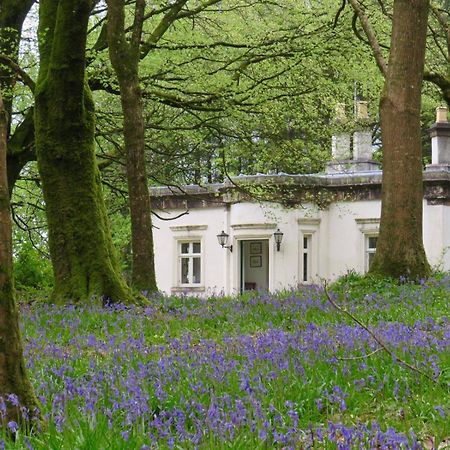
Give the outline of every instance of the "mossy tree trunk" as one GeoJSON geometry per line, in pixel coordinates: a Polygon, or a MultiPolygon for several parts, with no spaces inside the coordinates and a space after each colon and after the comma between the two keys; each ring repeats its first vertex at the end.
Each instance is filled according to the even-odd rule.
{"type": "MultiPolygon", "coordinates": [[[[13,62],[17,62],[23,23],[31,7],[35,0],[0,0],[0,55],[7,57],[13,62]]],[[[4,63],[0,65],[0,84],[3,94],[4,107],[7,113],[11,116],[13,92],[12,91],[17,79],[17,72],[9,65],[4,63]]]]}
{"type": "Polygon", "coordinates": [[[76,301],[90,301],[93,296],[112,302],[132,302],[132,294],[120,275],[119,268],[112,243],[101,186],[99,173],[94,156],[94,105],[85,77],[85,51],[88,20],[92,4],[91,0],[40,0],[39,35],[40,65],[35,98],[35,135],[38,166],[42,181],[49,232],[49,245],[55,278],[53,300],[57,302],[76,301]]]}
{"type": "MultiPolygon", "coordinates": [[[[19,47],[22,31],[23,23],[35,0],[0,0],[0,53],[2,61],[0,65],[0,87],[3,92],[4,107],[10,118],[12,113],[13,91],[14,87],[18,79],[21,78],[20,69],[17,65],[19,47]]],[[[32,111],[28,111],[25,119],[21,124],[17,126],[13,135],[9,136],[8,143],[7,161],[8,185],[11,194],[14,185],[19,176],[21,170],[28,161],[34,159],[33,143],[34,139],[34,133],[32,115],[32,111]]],[[[10,125],[8,122],[8,136],[10,125]]]]}
{"type": "Polygon", "coordinates": [[[145,0],[136,0],[133,30],[130,42],[125,39],[125,0],[107,0],[108,8],[108,42],[110,58],[119,82],[121,101],[124,118],[124,139],[126,154],[126,163],[131,223],[132,249],[132,286],[142,291],[153,292],[157,290],[154,263],[154,255],[151,213],[151,204],[147,181],[145,155],[145,133],[142,100],[139,78],[140,45],[144,18],[145,0]]]}
{"type": "MultiPolygon", "coordinates": [[[[29,380],[25,366],[18,320],[18,312],[15,300],[12,273],[12,250],[11,221],[6,168],[7,136],[8,120],[0,92],[0,396],[6,399],[8,394],[16,394],[20,403],[28,409],[32,415],[38,415],[38,403],[29,380]]],[[[7,408],[5,422],[13,421],[21,423],[21,413],[19,407],[10,402],[6,402],[7,408]]],[[[27,428],[29,424],[24,424],[27,428]]]]}
{"type": "Polygon", "coordinates": [[[420,113],[422,80],[424,68],[425,50],[429,4],[429,0],[394,0],[393,26],[389,61],[380,105],[383,155],[382,206],[380,229],[376,253],[370,271],[373,274],[396,277],[405,276],[412,279],[429,276],[430,271],[423,245],[422,228],[423,200],[423,182],[422,153],[420,133],[420,113]]]}

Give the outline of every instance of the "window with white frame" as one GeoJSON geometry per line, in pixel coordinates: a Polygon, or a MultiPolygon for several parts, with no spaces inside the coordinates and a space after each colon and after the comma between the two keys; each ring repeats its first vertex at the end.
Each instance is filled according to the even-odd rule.
{"type": "Polygon", "coordinates": [[[368,272],[369,269],[374,257],[377,245],[377,241],[379,232],[379,225],[380,219],[377,217],[373,218],[356,218],[355,221],[361,232],[361,238],[360,243],[358,246],[360,250],[361,260],[358,270],[368,272]]]}
{"type": "Polygon", "coordinates": [[[179,251],[179,279],[180,285],[187,286],[196,286],[201,284],[202,280],[202,243],[198,240],[195,241],[178,241],[179,251]]]}
{"type": "Polygon", "coordinates": [[[369,271],[371,265],[376,251],[377,242],[378,236],[376,235],[366,235],[365,238],[365,272],[369,271]]]}
{"type": "Polygon", "coordinates": [[[305,217],[297,219],[299,227],[298,248],[299,261],[298,262],[298,279],[300,283],[311,283],[315,277],[317,277],[319,273],[319,268],[318,264],[319,260],[319,256],[318,252],[319,246],[319,234],[321,218],[305,217]]]}
{"type": "Polygon", "coordinates": [[[302,251],[302,281],[307,282],[311,281],[312,257],[311,245],[312,241],[312,234],[303,234],[302,251]]]}

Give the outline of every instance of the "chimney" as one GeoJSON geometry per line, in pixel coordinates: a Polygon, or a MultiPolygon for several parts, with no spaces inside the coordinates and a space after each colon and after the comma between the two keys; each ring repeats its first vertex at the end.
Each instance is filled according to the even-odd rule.
{"type": "Polygon", "coordinates": [[[436,110],[436,122],[431,126],[430,130],[432,153],[432,166],[441,165],[450,166],[450,124],[448,121],[448,111],[447,107],[438,107],[436,110]]]}
{"type": "MultiPolygon", "coordinates": [[[[328,162],[326,166],[326,172],[330,174],[341,173],[349,173],[375,171],[380,169],[380,164],[372,159],[372,134],[369,127],[369,119],[367,101],[357,101],[355,105],[355,123],[359,130],[353,133],[353,159],[350,147],[350,134],[346,133],[335,134],[332,138],[332,161],[328,162]]],[[[345,105],[337,103],[335,117],[335,121],[339,124],[345,123],[346,119],[345,114],[345,105]]]]}
{"type": "Polygon", "coordinates": [[[350,150],[350,135],[346,133],[341,133],[332,136],[332,158],[335,160],[346,160],[350,159],[351,155],[350,150]]]}
{"type": "MultiPolygon", "coordinates": [[[[372,160],[372,136],[371,131],[366,129],[366,130],[354,132],[353,137],[353,160],[372,160]]],[[[368,105],[366,101],[356,101],[356,117],[357,123],[361,124],[363,128],[367,128],[367,124],[369,119],[368,110],[368,105]]]]}
{"type": "MultiPolygon", "coordinates": [[[[350,143],[350,135],[347,133],[339,133],[332,136],[332,160],[347,160],[351,158],[350,143]]],[[[347,120],[345,110],[345,103],[338,103],[335,108],[335,122],[339,125],[343,125],[347,120]]]]}
{"type": "Polygon", "coordinates": [[[366,101],[357,101],[356,104],[356,119],[359,121],[366,121],[369,119],[368,110],[368,102],[366,101]]]}

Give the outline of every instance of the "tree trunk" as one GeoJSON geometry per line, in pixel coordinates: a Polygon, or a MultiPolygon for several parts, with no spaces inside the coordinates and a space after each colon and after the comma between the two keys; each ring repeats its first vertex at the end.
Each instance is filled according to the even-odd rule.
{"type": "MultiPolygon", "coordinates": [[[[0,0],[0,54],[9,58],[15,63],[17,63],[18,55],[23,23],[31,7],[35,0],[0,0]]],[[[35,158],[32,144],[34,140],[33,125],[32,115],[27,113],[27,116],[22,124],[17,127],[13,137],[9,137],[8,144],[7,163],[8,183],[10,194],[19,176],[21,170],[27,162],[35,158]]],[[[4,95],[4,108],[10,117],[12,112],[13,90],[14,86],[17,80],[17,73],[9,66],[4,64],[0,64],[0,87],[4,95]]],[[[8,121],[8,136],[10,125],[8,121]]]]}
{"type": "Polygon", "coordinates": [[[376,254],[370,270],[373,274],[396,277],[404,276],[413,279],[429,276],[430,271],[423,245],[422,230],[423,196],[423,176],[420,125],[421,88],[423,76],[429,0],[394,0],[393,26],[389,61],[384,88],[380,104],[383,153],[382,207],[380,229],[376,254]]]}
{"type": "MultiPolygon", "coordinates": [[[[16,394],[21,405],[25,406],[31,413],[30,415],[39,416],[38,409],[38,403],[27,375],[23,355],[20,331],[18,321],[18,313],[15,301],[12,274],[12,250],[11,221],[6,169],[6,156],[8,121],[1,94],[0,95],[0,396],[5,399],[10,394],[16,394]]],[[[28,428],[29,424],[22,421],[19,407],[11,402],[5,402],[7,406],[3,426],[10,421],[14,421],[28,428]]]]}
{"type": "Polygon", "coordinates": [[[126,162],[131,224],[132,248],[132,286],[142,291],[153,292],[157,291],[154,264],[154,256],[150,198],[147,181],[145,158],[145,132],[143,114],[142,97],[139,82],[138,68],[140,56],[140,42],[145,1],[141,0],[136,0],[134,29],[131,42],[126,42],[124,27],[124,0],[107,0],[108,6],[108,44],[111,61],[119,82],[121,101],[124,118],[124,139],[126,154],[126,162]]]}
{"type": "Polygon", "coordinates": [[[55,278],[53,302],[90,301],[94,295],[103,301],[132,302],[132,294],[119,273],[119,268],[110,234],[100,181],[100,176],[94,155],[94,105],[85,77],[85,51],[88,21],[91,4],[91,0],[40,0],[39,35],[40,67],[35,99],[35,135],[38,166],[42,181],[49,232],[49,245],[55,278]]]}
{"type": "MultiPolygon", "coordinates": [[[[35,0],[0,0],[0,54],[6,56],[17,63],[22,26],[26,16],[35,0]]],[[[12,90],[16,81],[16,72],[7,66],[1,63],[0,68],[0,84],[3,94],[4,107],[7,113],[11,116],[12,102],[12,90]]],[[[10,124],[8,123],[8,129],[10,124]]]]}

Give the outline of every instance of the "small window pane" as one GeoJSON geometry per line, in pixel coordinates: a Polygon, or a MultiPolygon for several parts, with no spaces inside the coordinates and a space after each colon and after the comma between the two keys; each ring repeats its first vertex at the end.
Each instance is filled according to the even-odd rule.
{"type": "Polygon", "coordinates": [[[304,249],[308,249],[308,236],[304,236],[303,239],[303,247],[304,249]]]}
{"type": "Polygon", "coordinates": [[[199,258],[192,258],[193,262],[193,283],[197,284],[201,282],[201,268],[200,270],[201,265],[201,263],[200,265],[201,259],[199,258]]]}
{"type": "Polygon", "coordinates": [[[201,246],[200,242],[195,242],[191,245],[193,245],[193,249],[192,252],[195,253],[201,253],[201,246]]]}
{"type": "Polygon", "coordinates": [[[309,254],[305,253],[303,255],[303,281],[308,281],[308,255],[309,254]]]}
{"type": "Polygon", "coordinates": [[[374,250],[376,249],[377,243],[377,237],[373,236],[368,238],[368,248],[374,250]]]}
{"type": "Polygon", "coordinates": [[[181,283],[184,284],[188,284],[189,282],[189,258],[181,258],[181,283]]]}
{"type": "Polygon", "coordinates": [[[182,243],[181,246],[181,252],[182,254],[186,254],[189,253],[189,243],[182,243]]]}

